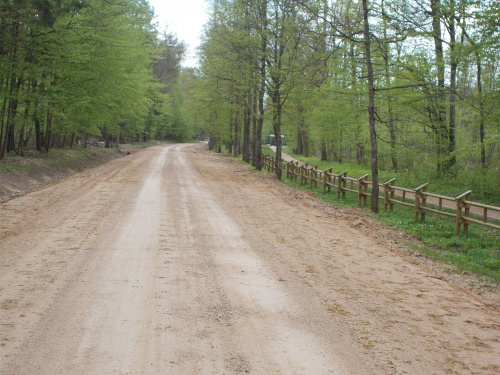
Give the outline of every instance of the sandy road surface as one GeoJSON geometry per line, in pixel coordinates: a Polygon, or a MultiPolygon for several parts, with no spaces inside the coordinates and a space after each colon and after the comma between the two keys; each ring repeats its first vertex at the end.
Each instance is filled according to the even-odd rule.
{"type": "Polygon", "coordinates": [[[269,175],[257,175],[246,167],[204,150],[202,145],[157,146],[119,159],[0,205],[0,374],[310,374],[498,374],[500,370],[500,312],[489,303],[445,281],[400,251],[395,241],[370,229],[370,223],[348,211],[330,208],[312,198],[280,184],[269,175]]]}

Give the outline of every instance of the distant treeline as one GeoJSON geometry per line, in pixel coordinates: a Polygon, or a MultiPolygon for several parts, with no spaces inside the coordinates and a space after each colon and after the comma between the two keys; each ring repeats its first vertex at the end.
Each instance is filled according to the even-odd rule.
{"type": "Polygon", "coordinates": [[[0,159],[7,151],[23,155],[25,147],[34,147],[40,151],[56,146],[73,146],[77,140],[82,145],[89,138],[97,136],[109,146],[123,139],[127,141],[170,138],[181,140],[190,138],[189,118],[182,106],[183,98],[180,63],[185,52],[184,44],[172,34],[165,31],[160,36],[152,21],[154,13],[145,0],[119,0],[111,2],[103,0],[4,0],[0,5],[0,159]]]}

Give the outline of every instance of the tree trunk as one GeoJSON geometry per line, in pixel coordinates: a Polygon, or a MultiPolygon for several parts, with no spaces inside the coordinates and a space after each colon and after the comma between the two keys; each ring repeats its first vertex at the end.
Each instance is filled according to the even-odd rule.
{"type": "Polygon", "coordinates": [[[21,130],[19,139],[19,143],[18,147],[20,155],[20,156],[24,157],[25,139],[25,122],[29,117],[29,112],[31,105],[31,100],[30,96],[32,84],[31,83],[31,79],[28,79],[26,97],[26,101],[24,115],[24,119],[21,130]]]}
{"type": "Polygon", "coordinates": [[[257,97],[255,89],[253,92],[252,99],[253,103],[252,124],[252,144],[251,142],[252,153],[251,158],[252,162],[252,166],[256,166],[257,151],[257,147],[261,148],[260,147],[260,141],[258,141],[257,136],[257,112],[258,108],[257,103],[257,97]]]}
{"type": "Polygon", "coordinates": [[[448,138],[448,169],[452,168],[456,163],[456,157],[454,154],[456,146],[455,134],[456,130],[456,88],[458,60],[457,56],[456,47],[455,17],[455,0],[450,0],[450,20],[449,24],[450,44],[450,100],[449,115],[448,138]]]}
{"type": "MultiPolygon", "coordinates": [[[[359,141],[357,142],[356,143],[356,163],[360,165],[364,164],[365,160],[365,151],[364,144],[359,141]]],[[[356,132],[356,137],[358,140],[361,136],[360,137],[360,132],[356,132]]]]}
{"type": "Polygon", "coordinates": [[[302,132],[299,123],[299,126],[297,130],[297,143],[295,151],[295,153],[299,155],[303,154],[303,145],[302,132]]]}
{"type": "Polygon", "coordinates": [[[275,12],[275,21],[279,31],[276,34],[273,43],[273,51],[272,55],[274,71],[272,73],[270,78],[272,83],[272,97],[271,97],[273,105],[273,118],[272,122],[274,130],[276,145],[276,156],[275,167],[278,180],[281,180],[282,174],[282,162],[281,164],[282,152],[281,125],[282,117],[282,98],[281,98],[283,66],[283,55],[285,51],[285,48],[282,31],[284,25],[280,24],[280,17],[278,12],[275,12]]]}
{"type": "Polygon", "coordinates": [[[479,55],[477,52],[476,56],[477,72],[477,84],[479,100],[480,118],[479,131],[480,135],[481,153],[481,165],[483,168],[486,167],[486,156],[484,140],[485,140],[484,111],[484,102],[482,96],[482,79],[481,75],[482,73],[481,60],[479,55]]]}
{"type": "MultiPolygon", "coordinates": [[[[389,131],[390,141],[390,152],[391,162],[393,170],[398,170],[398,165],[396,153],[397,136],[396,135],[396,124],[394,120],[393,106],[393,102],[392,97],[388,94],[387,101],[387,105],[388,115],[387,126],[389,131]]],[[[384,43],[383,56],[384,64],[385,82],[386,88],[389,88],[391,84],[390,57],[390,47],[388,42],[387,27],[387,20],[388,18],[385,12],[385,3],[383,0],[381,4],[382,8],[382,12],[384,31],[384,43]]]]}
{"type": "Polygon", "coordinates": [[[24,157],[24,141],[25,129],[25,125],[23,124],[21,128],[18,145],[18,150],[21,157],[24,157]]]}
{"type": "Polygon", "coordinates": [[[256,156],[255,165],[258,171],[262,169],[262,150],[261,145],[262,135],[262,131],[264,120],[264,102],[266,86],[266,61],[267,45],[268,41],[267,36],[267,1],[260,2],[259,15],[260,22],[259,29],[261,41],[260,56],[259,68],[260,72],[260,86],[258,94],[258,101],[259,113],[257,122],[256,137],[256,156]]]}
{"type": "Polygon", "coordinates": [[[5,152],[5,145],[6,145],[4,141],[4,131],[5,115],[4,117],[6,106],[7,100],[7,96],[5,96],[2,107],[0,127],[0,160],[3,159],[5,152]]]}
{"type": "Polygon", "coordinates": [[[303,112],[304,112],[303,104],[298,104],[298,109],[299,115],[298,130],[297,154],[302,154],[307,157],[310,157],[309,139],[306,125],[303,112]]]}
{"type": "Polygon", "coordinates": [[[443,51],[443,41],[441,35],[441,8],[440,0],[431,0],[431,9],[433,34],[435,49],[438,84],[436,98],[436,105],[435,116],[432,120],[435,124],[436,141],[437,151],[437,170],[439,174],[445,172],[447,164],[444,158],[448,150],[447,143],[448,133],[445,121],[446,117],[445,110],[445,82],[444,78],[445,72],[445,67],[443,51]]]}
{"type": "MultiPolygon", "coordinates": [[[[477,44],[470,37],[465,28],[465,22],[461,22],[460,24],[463,31],[463,34],[474,48],[474,52],[476,61],[476,72],[477,86],[479,101],[479,134],[481,151],[480,160],[481,165],[483,168],[486,167],[486,153],[484,141],[485,139],[485,130],[484,121],[485,119],[484,104],[482,92],[482,71],[481,56],[479,52],[477,44]]],[[[465,17],[465,15],[462,16],[465,17]]]]}
{"type": "Polygon", "coordinates": [[[239,155],[239,114],[240,98],[239,93],[236,94],[235,107],[234,123],[233,128],[234,133],[233,136],[234,136],[233,141],[234,142],[233,147],[233,156],[236,157],[239,155]]]}
{"type": "Polygon", "coordinates": [[[25,137],[24,140],[24,148],[26,148],[30,140],[32,135],[33,129],[31,126],[28,133],[25,137]]]}
{"type": "Polygon", "coordinates": [[[342,122],[340,125],[340,136],[338,142],[338,157],[337,161],[340,163],[344,162],[343,161],[343,141],[344,141],[343,137],[344,131],[343,133],[344,128],[342,122]]]}
{"type": "MultiPolygon", "coordinates": [[[[34,105],[33,120],[35,127],[35,146],[37,151],[39,152],[42,150],[43,144],[42,138],[41,125],[39,109],[39,103],[37,99],[35,99],[34,105]]],[[[37,86],[38,82],[34,79],[32,83],[32,88],[33,94],[36,94],[37,86]]]]}
{"type": "MultiPolygon", "coordinates": [[[[0,161],[2,157],[1,152],[3,148],[3,144],[4,122],[4,117],[7,97],[5,96],[4,95],[3,106],[2,104],[2,109],[0,112],[0,161]]],[[[0,93],[1,91],[4,83],[4,79],[3,74],[0,79],[0,93]]],[[[2,52],[2,48],[0,45],[0,56],[4,55],[3,54],[2,52]]],[[[9,80],[5,79],[6,85],[8,85],[8,81],[9,80]]],[[[4,25],[0,26],[0,30],[3,30],[3,26],[4,25]]],[[[6,87],[5,92],[9,91],[8,90],[8,87],[6,87]]],[[[1,32],[0,35],[4,35],[1,32]]]]}
{"type": "Polygon", "coordinates": [[[51,136],[52,118],[50,115],[50,112],[48,112],[47,115],[46,125],[45,140],[45,151],[48,152],[50,147],[51,136]]]}
{"type": "Polygon", "coordinates": [[[368,77],[369,95],[368,113],[369,119],[369,125],[371,145],[371,162],[372,182],[371,205],[371,210],[376,213],[378,212],[378,197],[379,193],[378,174],[378,153],[375,126],[375,114],[374,91],[374,83],[373,68],[371,58],[371,47],[370,32],[368,18],[368,13],[367,0],[363,0],[362,3],[363,7],[364,29],[364,34],[365,54],[368,77]]]}
{"type": "Polygon", "coordinates": [[[282,154],[281,126],[282,106],[281,99],[280,84],[276,79],[275,86],[273,96],[273,126],[276,144],[276,165],[275,163],[277,179],[281,180],[282,174],[282,166],[281,162],[282,154]]]}
{"type": "Polygon", "coordinates": [[[245,94],[244,120],[243,139],[243,159],[246,163],[250,163],[250,134],[251,112],[251,102],[250,93],[245,94]]]}
{"type": "Polygon", "coordinates": [[[321,161],[326,161],[328,160],[326,146],[326,141],[323,139],[321,143],[321,161]]]}
{"type": "Polygon", "coordinates": [[[15,120],[17,111],[18,103],[18,99],[17,99],[22,79],[16,80],[15,76],[11,78],[11,79],[10,96],[7,114],[6,135],[6,152],[15,151],[15,120]]]}
{"type": "Polygon", "coordinates": [[[34,119],[35,129],[35,141],[36,149],[39,153],[42,149],[42,147],[43,143],[41,137],[41,125],[40,120],[38,116],[35,111],[34,119]]]}
{"type": "Polygon", "coordinates": [[[231,112],[229,118],[229,140],[227,143],[227,148],[229,153],[232,154],[233,154],[233,148],[234,130],[233,111],[233,102],[232,98],[230,104],[231,112]]]}
{"type": "MultiPolygon", "coordinates": [[[[309,144],[309,140],[308,133],[306,129],[305,129],[302,131],[303,149],[303,155],[307,157],[310,157],[311,155],[309,144]]],[[[303,126],[305,127],[305,125],[303,126]]]]}
{"type": "MultiPolygon", "coordinates": [[[[8,90],[5,91],[6,97],[9,96],[8,104],[7,119],[5,127],[5,140],[0,155],[0,159],[4,157],[6,151],[10,151],[15,149],[14,130],[15,112],[17,108],[17,92],[14,96],[14,92],[16,85],[16,80],[14,72],[11,69],[10,76],[6,81],[10,81],[10,95],[7,96],[8,90]]],[[[21,23],[13,21],[13,24],[11,38],[11,43],[13,46],[10,63],[12,67],[17,65],[18,39],[18,32],[21,23]]],[[[21,80],[19,80],[19,86],[21,83],[21,80]]],[[[17,90],[19,92],[19,87],[18,85],[17,90]]]]}
{"type": "Polygon", "coordinates": [[[106,148],[106,149],[111,147],[111,139],[112,137],[109,131],[108,131],[106,127],[103,131],[104,143],[104,148],[106,148]]]}
{"type": "Polygon", "coordinates": [[[209,150],[215,150],[216,144],[217,144],[217,140],[216,137],[209,137],[208,144],[209,150]]]}

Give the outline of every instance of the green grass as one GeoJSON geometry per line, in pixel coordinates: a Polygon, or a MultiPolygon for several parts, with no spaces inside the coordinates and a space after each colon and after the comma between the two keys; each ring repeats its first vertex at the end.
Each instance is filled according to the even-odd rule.
{"type": "MultiPolygon", "coordinates": [[[[455,265],[458,271],[467,271],[482,276],[486,276],[496,283],[500,283],[500,234],[497,230],[471,223],[468,232],[461,232],[455,235],[455,221],[451,218],[427,212],[425,223],[415,222],[412,208],[395,205],[393,212],[384,212],[382,206],[379,214],[374,214],[366,208],[366,214],[381,222],[398,230],[417,237],[421,242],[409,245],[422,254],[436,260],[455,265]]],[[[315,192],[317,196],[333,205],[347,207],[357,206],[357,194],[347,192],[345,198],[337,199],[336,191],[324,194],[321,187],[311,189],[309,184],[301,186],[299,181],[291,181],[283,173],[283,182],[292,187],[302,190],[315,192]]],[[[318,168],[324,170],[332,167],[335,173],[347,171],[349,176],[359,177],[370,172],[368,168],[350,164],[334,164],[330,162],[322,162],[314,158],[307,158],[291,155],[298,159],[311,165],[318,165],[318,168]]],[[[406,174],[403,178],[396,181],[408,181],[406,185],[396,182],[398,186],[414,188],[427,181],[419,180],[411,180],[411,174],[406,174]]],[[[449,188],[445,183],[443,189],[428,190],[431,192],[445,195],[450,192],[449,188]]],[[[381,172],[380,181],[385,181],[395,177],[389,172],[381,172]]],[[[272,150],[264,146],[265,154],[272,154],[272,150]]],[[[500,221],[494,221],[498,226],[500,221]]]]}
{"type": "Polygon", "coordinates": [[[459,271],[467,271],[492,278],[496,283],[500,283],[500,235],[495,230],[473,224],[469,225],[468,232],[455,233],[455,222],[451,219],[428,213],[424,223],[413,221],[411,209],[396,207],[393,212],[380,211],[377,215],[369,214],[382,222],[406,233],[415,235],[422,243],[415,249],[431,258],[455,265],[459,271]]]}
{"type": "MultiPolygon", "coordinates": [[[[429,183],[428,192],[436,194],[448,196],[454,198],[469,190],[473,190],[472,199],[477,202],[496,206],[500,206],[500,178],[494,167],[486,170],[479,169],[458,171],[453,175],[447,175],[439,178],[430,172],[418,171],[399,171],[401,172],[379,170],[379,182],[383,183],[396,177],[396,186],[411,189],[418,187],[425,183],[429,183]]],[[[325,170],[332,168],[334,173],[341,173],[347,171],[349,177],[360,177],[368,173],[371,180],[371,171],[370,167],[346,163],[339,163],[328,161],[322,161],[318,158],[310,157],[308,158],[301,155],[293,154],[291,149],[286,148],[282,151],[296,159],[314,166],[318,165],[318,169],[325,170]]],[[[272,150],[265,146],[266,152],[274,154],[272,150]]]]}
{"type": "Polygon", "coordinates": [[[270,149],[271,148],[267,146],[263,146],[262,149],[262,154],[265,155],[273,155],[274,157],[275,153],[270,149]]]}

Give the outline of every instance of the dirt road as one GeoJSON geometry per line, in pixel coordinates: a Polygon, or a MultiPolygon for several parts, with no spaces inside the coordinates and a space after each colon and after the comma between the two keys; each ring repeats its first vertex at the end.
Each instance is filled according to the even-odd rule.
{"type": "Polygon", "coordinates": [[[174,145],[149,148],[0,205],[0,371],[1,375],[40,374],[399,374],[498,374],[500,370],[500,316],[497,299],[487,301],[446,281],[412,257],[404,255],[396,241],[352,211],[332,208],[303,193],[297,192],[274,180],[271,175],[259,175],[224,157],[206,152],[202,145],[174,145]]]}

